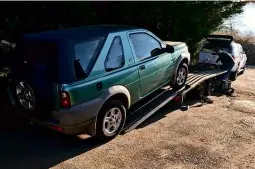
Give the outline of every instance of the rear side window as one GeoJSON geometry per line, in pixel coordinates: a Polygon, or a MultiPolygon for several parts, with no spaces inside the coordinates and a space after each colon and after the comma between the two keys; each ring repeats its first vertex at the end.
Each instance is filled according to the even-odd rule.
{"type": "Polygon", "coordinates": [[[145,33],[134,33],[136,34],[131,34],[130,37],[132,43],[136,54],[136,57],[140,60],[146,59],[147,58],[151,56],[153,56],[154,51],[158,49],[161,49],[161,45],[156,39],[149,35],[145,33]]]}
{"type": "Polygon", "coordinates": [[[92,68],[93,64],[95,63],[96,57],[98,54],[101,48],[102,44],[104,38],[99,38],[97,39],[89,40],[81,43],[75,44],[74,47],[75,58],[74,63],[75,74],[77,79],[82,79],[86,77],[89,73],[89,72],[92,68]]]}
{"type": "Polygon", "coordinates": [[[106,71],[110,71],[113,70],[118,69],[124,66],[125,62],[124,54],[123,50],[123,46],[121,40],[121,38],[119,36],[114,38],[108,53],[105,62],[105,67],[106,71]]]}
{"type": "Polygon", "coordinates": [[[77,44],[74,46],[75,50],[75,56],[77,60],[79,60],[80,63],[84,71],[86,72],[86,71],[91,60],[95,53],[100,41],[99,39],[95,40],[89,41],[83,43],[77,44]]]}

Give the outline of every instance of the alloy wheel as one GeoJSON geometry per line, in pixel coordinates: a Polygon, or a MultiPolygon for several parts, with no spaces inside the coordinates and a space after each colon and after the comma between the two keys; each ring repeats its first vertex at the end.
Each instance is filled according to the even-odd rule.
{"type": "Polygon", "coordinates": [[[33,91],[30,85],[27,83],[23,81],[20,81],[16,86],[16,93],[18,100],[22,107],[28,110],[33,110],[35,107],[35,99],[33,91]]]}

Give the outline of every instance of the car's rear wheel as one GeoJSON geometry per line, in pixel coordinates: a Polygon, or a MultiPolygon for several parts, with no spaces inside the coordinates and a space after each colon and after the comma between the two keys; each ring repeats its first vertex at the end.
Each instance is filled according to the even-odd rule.
{"type": "Polygon", "coordinates": [[[179,90],[177,89],[181,89],[186,83],[186,82],[188,75],[188,67],[186,63],[181,63],[178,68],[176,73],[176,77],[175,79],[173,88],[179,90]]]}
{"type": "Polygon", "coordinates": [[[96,132],[96,138],[101,141],[107,141],[117,136],[121,131],[124,125],[126,118],[126,109],[121,101],[116,100],[112,100],[107,103],[103,107],[98,115],[97,119],[96,132]]]}

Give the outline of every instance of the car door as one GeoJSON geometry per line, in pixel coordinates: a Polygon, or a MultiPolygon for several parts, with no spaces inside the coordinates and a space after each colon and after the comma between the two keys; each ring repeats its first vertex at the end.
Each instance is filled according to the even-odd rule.
{"type": "Polygon", "coordinates": [[[170,69],[169,66],[171,63],[171,54],[163,53],[154,55],[153,52],[157,50],[162,48],[162,45],[159,40],[154,37],[148,33],[144,32],[140,32],[138,33],[131,33],[130,32],[129,37],[135,58],[135,62],[136,62],[140,78],[140,97],[143,97],[158,88],[166,79],[166,72],[170,69]],[[170,58],[167,61],[166,57],[170,58]]]}

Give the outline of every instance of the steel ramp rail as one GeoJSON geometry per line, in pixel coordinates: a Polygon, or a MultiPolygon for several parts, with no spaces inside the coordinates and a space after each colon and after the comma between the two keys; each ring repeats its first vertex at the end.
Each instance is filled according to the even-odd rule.
{"type": "MultiPolygon", "coordinates": [[[[153,99],[153,101],[151,101],[147,104],[141,108],[135,111],[135,113],[131,113],[131,115],[127,116],[127,119],[124,127],[122,131],[123,134],[130,132],[155,113],[161,108],[171,101],[173,98],[177,96],[179,92],[178,91],[174,91],[170,89],[171,90],[166,90],[164,91],[158,96],[153,99]]],[[[185,88],[181,89],[182,90],[185,88]]]]}
{"type": "Polygon", "coordinates": [[[141,103],[131,108],[127,117],[125,125],[122,131],[123,134],[127,133],[131,131],[137,127],[147,119],[157,112],[160,109],[168,103],[174,98],[178,95],[183,95],[193,89],[198,85],[204,81],[209,79],[223,74],[227,72],[226,71],[218,70],[203,70],[199,71],[194,71],[190,73],[189,73],[186,84],[183,88],[177,91],[171,90],[173,89],[169,87],[163,88],[151,95],[154,95],[152,99],[148,100],[142,100],[141,103]]]}
{"type": "Polygon", "coordinates": [[[199,71],[194,71],[190,73],[189,73],[186,84],[186,88],[185,89],[182,93],[184,95],[196,87],[196,86],[209,79],[212,78],[225,74],[228,71],[224,70],[203,70],[199,71]]]}

